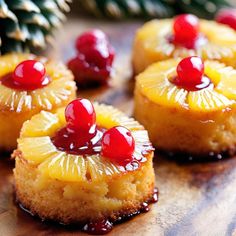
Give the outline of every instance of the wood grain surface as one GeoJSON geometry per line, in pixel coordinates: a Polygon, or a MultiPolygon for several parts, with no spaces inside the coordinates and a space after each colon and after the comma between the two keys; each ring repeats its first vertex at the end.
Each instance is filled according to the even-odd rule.
{"type": "MultiPolygon", "coordinates": [[[[109,235],[124,236],[139,235],[137,236],[181,235],[199,235],[214,236],[231,235],[236,236],[236,158],[227,159],[222,161],[205,163],[179,163],[160,156],[156,156],[154,162],[156,177],[156,184],[160,191],[159,202],[151,206],[151,211],[145,214],[140,215],[127,222],[117,225],[109,235]]],[[[65,61],[65,62],[74,54],[73,43],[76,36],[85,29],[90,28],[98,27],[105,31],[110,37],[117,52],[117,56],[115,64],[116,72],[112,82],[112,86],[108,88],[93,89],[86,91],[78,91],[78,95],[101,101],[118,107],[129,115],[132,115],[133,105],[132,97],[133,85],[132,81],[127,79],[131,77],[130,62],[130,55],[133,36],[135,31],[143,22],[109,22],[94,20],[72,18],[65,24],[63,29],[57,35],[54,47],[47,52],[47,56],[65,61]]],[[[0,161],[0,236],[29,236],[58,235],[62,236],[73,235],[86,235],[75,228],[67,228],[57,225],[42,222],[38,219],[31,216],[17,207],[14,202],[12,169],[15,164],[9,160],[9,155],[3,155],[0,161]]]]}

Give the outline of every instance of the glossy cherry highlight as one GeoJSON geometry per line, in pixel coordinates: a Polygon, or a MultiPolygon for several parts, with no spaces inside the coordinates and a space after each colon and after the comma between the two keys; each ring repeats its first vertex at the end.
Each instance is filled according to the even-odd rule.
{"type": "Polygon", "coordinates": [[[193,83],[194,84],[199,84],[201,81],[202,77],[204,73],[204,64],[201,58],[192,56],[194,57],[188,57],[180,61],[180,62],[177,67],[177,72],[179,80],[180,80],[185,84],[193,83]]]}
{"type": "Polygon", "coordinates": [[[188,90],[199,90],[204,88],[208,86],[211,82],[209,78],[204,76],[204,64],[201,58],[194,56],[192,57],[188,57],[181,60],[178,65],[176,69],[177,73],[177,77],[173,81],[175,84],[188,90]]]}
{"type": "Polygon", "coordinates": [[[77,51],[84,53],[86,53],[86,49],[87,50],[92,46],[94,46],[100,43],[102,43],[107,42],[107,38],[104,32],[100,30],[96,29],[95,29],[85,32],[80,36],[76,39],[76,43],[75,43],[77,51]]]}
{"type": "Polygon", "coordinates": [[[106,36],[102,31],[98,30],[94,30],[86,32],[79,37],[78,38],[76,42],[76,47],[79,53],[83,54],[85,58],[85,59],[88,63],[96,65],[98,68],[102,68],[106,67],[106,63],[110,64],[110,60],[113,60],[114,55],[114,51],[112,50],[111,49],[108,43],[108,40],[106,36]]]}
{"type": "Polygon", "coordinates": [[[236,30],[236,9],[224,9],[220,10],[216,16],[216,21],[219,23],[221,23],[229,26],[235,30],[236,30]]]}
{"type": "Polygon", "coordinates": [[[133,137],[131,133],[127,128],[120,126],[116,126],[106,131],[103,136],[102,141],[102,155],[107,158],[114,162],[124,166],[131,161],[132,161],[133,157],[133,153],[135,148],[135,142],[133,137]]]}
{"type": "Polygon", "coordinates": [[[89,100],[80,98],[77,99],[68,104],[65,110],[65,116],[66,120],[68,123],[68,127],[74,130],[80,130],[89,132],[90,129],[95,125],[96,119],[96,114],[94,108],[92,104],[89,100]]]}
{"type": "Polygon", "coordinates": [[[174,21],[173,28],[174,35],[173,37],[174,39],[173,40],[175,44],[179,44],[188,48],[190,47],[194,47],[194,42],[198,39],[199,33],[199,27],[200,29],[199,23],[199,19],[195,16],[191,14],[184,14],[177,16],[174,21]]]}
{"type": "Polygon", "coordinates": [[[24,87],[27,89],[34,89],[39,88],[47,84],[49,81],[48,77],[46,77],[46,70],[44,66],[41,62],[34,60],[26,60],[17,65],[12,75],[14,82],[20,86],[24,87]]]}

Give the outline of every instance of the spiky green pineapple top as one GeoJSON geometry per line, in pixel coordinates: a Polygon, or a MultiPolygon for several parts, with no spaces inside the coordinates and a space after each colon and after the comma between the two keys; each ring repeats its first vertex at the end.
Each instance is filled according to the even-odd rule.
{"type": "Polygon", "coordinates": [[[235,8],[236,6],[236,1],[234,0],[178,0],[180,1],[176,1],[179,5],[182,11],[194,14],[200,17],[206,18],[208,19],[212,19],[219,10],[223,8],[235,8]]]}
{"type": "Polygon", "coordinates": [[[195,14],[200,17],[212,19],[217,11],[225,7],[236,7],[236,0],[77,0],[78,3],[83,6],[84,5],[88,11],[97,16],[108,16],[114,18],[120,18],[137,16],[152,17],[156,17],[161,18],[174,16],[172,15],[176,14],[187,13],[191,13],[195,14]]]}
{"type": "Polygon", "coordinates": [[[1,46],[0,50],[2,55],[7,52],[18,51],[25,51],[29,49],[36,48],[44,48],[47,40],[49,40],[51,35],[54,28],[58,27],[65,18],[65,15],[62,13],[69,11],[68,2],[71,0],[0,0],[0,32],[1,46]]]}
{"type": "Polygon", "coordinates": [[[169,17],[174,15],[174,10],[171,6],[175,0],[101,0],[78,0],[78,2],[88,10],[88,11],[97,16],[106,16],[116,18],[120,18],[132,16],[156,17],[169,17]]]}

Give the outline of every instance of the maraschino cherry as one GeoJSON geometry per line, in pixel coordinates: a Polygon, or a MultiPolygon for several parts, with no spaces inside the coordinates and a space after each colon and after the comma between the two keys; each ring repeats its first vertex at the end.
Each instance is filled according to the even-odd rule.
{"type": "Polygon", "coordinates": [[[76,42],[77,56],[69,61],[68,64],[69,69],[73,72],[76,81],[79,85],[84,86],[103,84],[107,83],[110,76],[111,71],[115,53],[113,48],[110,44],[105,34],[101,30],[92,30],[84,33],[77,38],[76,42]]]}
{"type": "Polygon", "coordinates": [[[135,148],[135,142],[133,137],[131,133],[127,128],[121,126],[117,126],[108,130],[103,134],[102,143],[102,155],[107,158],[114,162],[124,166],[128,163],[132,161],[133,157],[133,153],[135,148]]]}
{"type": "Polygon", "coordinates": [[[64,151],[70,154],[85,155],[91,155],[101,152],[101,140],[103,131],[96,126],[96,114],[93,106],[91,102],[86,99],[79,98],[75,100],[68,104],[65,110],[65,118],[67,122],[67,125],[56,133],[52,140],[54,144],[59,150],[64,151]]]}
{"type": "Polygon", "coordinates": [[[202,89],[208,87],[211,83],[210,79],[208,77],[204,76],[204,64],[201,58],[194,56],[190,57],[188,57],[181,60],[178,65],[176,70],[177,72],[177,76],[173,81],[176,85],[182,87],[187,90],[193,91],[202,89]]]}
{"type": "Polygon", "coordinates": [[[236,30],[236,9],[223,9],[219,11],[216,16],[216,21],[219,23],[225,24],[229,26],[235,30],[236,30]]]}
{"type": "Polygon", "coordinates": [[[77,38],[75,44],[77,51],[80,51],[84,49],[82,48],[89,48],[92,44],[92,46],[96,45],[98,41],[99,41],[103,42],[107,40],[106,37],[106,36],[101,30],[95,29],[93,30],[87,31],[85,32],[77,38]]]}
{"type": "Polygon", "coordinates": [[[99,68],[104,68],[108,65],[110,67],[112,63],[114,58],[114,50],[109,43],[107,38],[105,34],[102,31],[98,30],[94,30],[86,32],[76,39],[76,48],[78,52],[84,55],[86,60],[89,64],[93,64],[97,66],[99,68]]]}
{"type": "Polygon", "coordinates": [[[109,158],[113,162],[117,163],[123,166],[125,166],[133,160],[133,154],[135,146],[135,142],[130,131],[124,127],[118,126],[112,128],[106,131],[96,126],[96,114],[94,108],[92,104],[89,100],[85,99],[78,98],[67,105],[65,112],[65,118],[67,122],[67,125],[56,133],[56,134],[52,139],[52,141],[59,150],[64,151],[71,154],[86,155],[92,155],[101,152],[104,157],[109,158]]]}
{"type": "Polygon", "coordinates": [[[68,104],[65,110],[65,117],[69,127],[72,129],[77,130],[90,131],[91,127],[95,125],[96,119],[96,114],[94,108],[92,104],[89,100],[80,98],[75,100],[68,104]]]}
{"type": "Polygon", "coordinates": [[[199,19],[195,16],[191,14],[183,14],[178,16],[177,16],[174,21],[173,28],[173,34],[174,32],[173,39],[173,43],[177,45],[183,46],[190,49],[194,48],[199,35],[199,27],[200,29],[199,23],[199,19]]]}
{"type": "Polygon", "coordinates": [[[10,87],[14,89],[27,90],[34,90],[43,87],[48,84],[50,80],[48,76],[46,76],[46,70],[44,66],[40,61],[32,60],[26,60],[17,65],[13,73],[11,74],[6,75],[2,80],[2,84],[6,86],[10,87]]]}

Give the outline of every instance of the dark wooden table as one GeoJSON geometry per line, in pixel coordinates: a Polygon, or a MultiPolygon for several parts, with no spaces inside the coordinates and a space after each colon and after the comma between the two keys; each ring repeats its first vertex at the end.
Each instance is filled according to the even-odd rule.
{"type": "MultiPolygon", "coordinates": [[[[127,222],[116,226],[109,235],[124,236],[137,235],[141,236],[168,235],[189,235],[193,236],[204,235],[211,236],[236,235],[236,158],[227,159],[222,161],[205,163],[179,163],[160,156],[156,156],[154,162],[156,177],[156,184],[160,191],[159,203],[152,205],[151,211],[145,214],[140,215],[127,222]]],[[[130,62],[130,55],[133,36],[135,31],[143,22],[109,22],[94,20],[70,19],[56,36],[56,41],[53,49],[49,50],[48,56],[57,59],[65,61],[74,54],[73,43],[76,36],[85,29],[93,27],[98,27],[105,31],[110,37],[117,52],[117,56],[115,64],[116,69],[116,73],[112,82],[112,87],[96,89],[85,91],[78,91],[78,95],[87,97],[101,101],[115,106],[126,112],[128,115],[132,115],[133,105],[132,96],[133,86],[133,82],[127,79],[131,77],[130,62]]],[[[61,226],[44,223],[19,209],[14,203],[12,170],[14,163],[8,160],[7,156],[0,159],[0,236],[7,236],[68,235],[85,235],[76,229],[66,229],[61,226]]]]}

